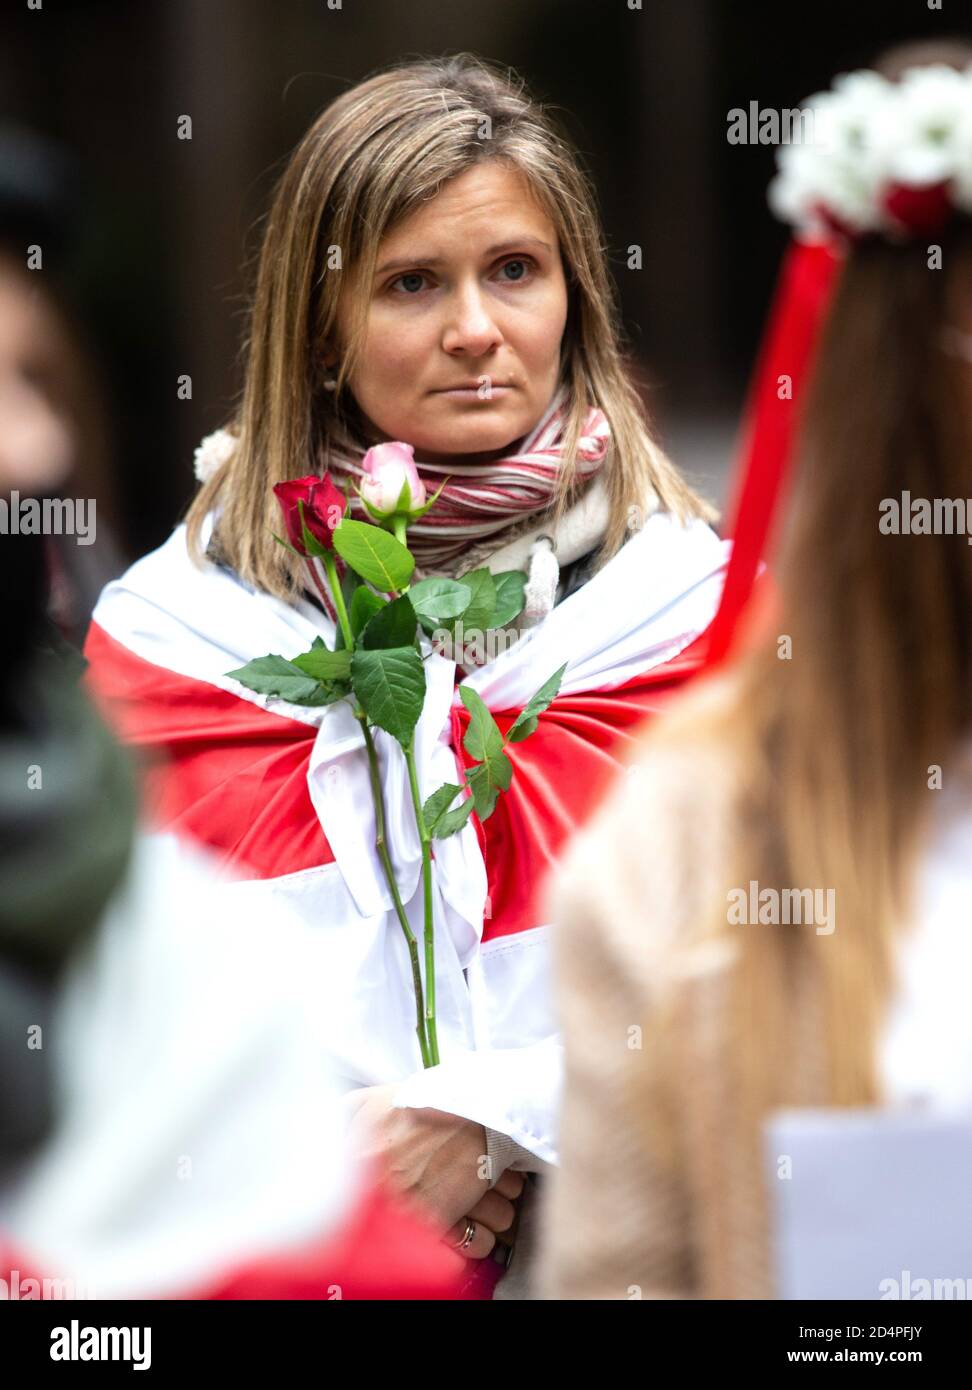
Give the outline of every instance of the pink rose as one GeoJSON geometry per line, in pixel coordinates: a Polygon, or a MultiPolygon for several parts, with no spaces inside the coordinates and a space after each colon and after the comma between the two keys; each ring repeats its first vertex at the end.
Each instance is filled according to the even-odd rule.
{"type": "Polygon", "coordinates": [[[400,442],[388,442],[369,448],[362,461],[365,474],[358,490],[371,516],[382,522],[396,515],[410,519],[426,504],[426,489],[415,464],[413,446],[400,442]],[[407,486],[407,492],[403,497],[403,490],[407,486]]]}

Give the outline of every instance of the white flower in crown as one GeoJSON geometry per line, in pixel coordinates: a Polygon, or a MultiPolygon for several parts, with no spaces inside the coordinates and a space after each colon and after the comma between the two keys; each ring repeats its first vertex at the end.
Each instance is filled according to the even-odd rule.
{"type": "Polygon", "coordinates": [[[894,181],[916,186],[925,186],[953,178],[969,154],[970,112],[972,105],[972,78],[943,65],[910,70],[902,78],[896,100],[891,102],[881,134],[887,149],[889,175],[894,181]]]}
{"type": "Polygon", "coordinates": [[[916,234],[935,229],[955,208],[972,213],[972,69],[962,74],[942,65],[908,70],[897,83],[867,71],[838,76],[830,91],[816,94],[804,104],[813,111],[812,140],[779,149],[778,173],[769,190],[769,203],[777,215],[810,235],[839,230],[852,237],[868,233],[916,234]]]}
{"type": "Polygon", "coordinates": [[[232,456],[238,445],[238,438],[225,429],[220,428],[204,438],[194,451],[194,470],[197,480],[204,483],[210,479],[232,456]]]}
{"type": "Polygon", "coordinates": [[[802,105],[812,113],[810,141],[782,147],[778,155],[779,175],[770,188],[770,203],[777,215],[814,233],[826,230],[823,210],[856,234],[875,230],[881,225],[876,195],[883,177],[881,151],[875,147],[874,131],[880,126],[889,84],[873,72],[860,72],[837,77],[833,90],[814,94],[802,105]]]}

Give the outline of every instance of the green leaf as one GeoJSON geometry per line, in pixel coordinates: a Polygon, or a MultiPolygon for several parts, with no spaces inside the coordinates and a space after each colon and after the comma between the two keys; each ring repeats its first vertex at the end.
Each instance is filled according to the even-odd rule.
{"type": "Polygon", "coordinates": [[[405,546],[389,533],[377,526],[344,518],[333,532],[335,548],[341,556],[361,577],[385,591],[402,589],[408,582],[414,569],[414,559],[405,546]]]}
{"type": "Polygon", "coordinates": [[[467,781],[472,791],[475,808],[480,820],[485,820],[491,815],[495,807],[500,791],[507,790],[511,782],[513,769],[510,760],[503,752],[498,757],[477,765],[467,772],[467,781]]]}
{"type": "Polygon", "coordinates": [[[352,657],[351,670],[353,688],[370,722],[387,731],[404,747],[409,744],[423,707],[426,687],[425,670],[420,656],[414,645],[398,648],[368,649],[357,647],[352,657]]]}
{"type": "Polygon", "coordinates": [[[308,528],[304,516],[304,500],[299,500],[297,504],[305,548],[308,555],[319,558],[329,554],[329,550],[321,544],[308,528]]]}
{"type": "Polygon", "coordinates": [[[470,601],[462,615],[462,623],[464,635],[478,631],[486,631],[496,607],[496,585],[492,575],[488,569],[480,568],[460,577],[457,582],[467,587],[470,593],[470,601]]]}
{"type": "Polygon", "coordinates": [[[247,663],[244,667],[225,673],[248,688],[262,694],[276,696],[298,705],[316,706],[331,703],[345,691],[335,695],[295,664],[279,655],[270,654],[247,663]]]}
{"type": "Polygon", "coordinates": [[[360,634],[359,645],[368,649],[405,647],[414,642],[417,624],[416,616],[409,597],[406,593],[390,603],[386,603],[367,623],[360,634]]]}
{"type": "Polygon", "coordinates": [[[279,544],[300,558],[303,558],[300,553],[289,541],[282,538],[271,532],[273,539],[279,544]]]}
{"type": "Polygon", "coordinates": [[[434,627],[440,625],[443,621],[453,619],[461,615],[469,605],[471,598],[470,587],[460,582],[444,578],[430,577],[420,581],[410,588],[408,594],[419,620],[434,627]]]}
{"type": "Polygon", "coordinates": [[[523,740],[535,731],[538,722],[537,715],[546,709],[558,692],[567,663],[564,663],[537,691],[514,722],[507,734],[507,741],[518,742],[523,740]]]}
{"type": "Polygon", "coordinates": [[[350,681],[333,681],[320,684],[321,697],[311,703],[318,705],[328,705],[351,694],[350,681]]]}
{"type": "Polygon", "coordinates": [[[350,679],[351,653],[345,650],[332,652],[327,650],[322,643],[322,647],[312,646],[311,650],[294,658],[293,664],[308,675],[320,681],[345,680],[350,679]]]}
{"type": "Polygon", "coordinates": [[[462,788],[459,784],[446,783],[428,797],[423,807],[423,817],[427,830],[432,834],[436,824],[440,818],[448,809],[462,788]]]}
{"type": "Polygon", "coordinates": [[[474,808],[474,796],[468,796],[456,810],[447,811],[438,819],[433,836],[438,839],[446,838],[462,829],[474,808]]]}
{"type": "Polygon", "coordinates": [[[361,631],[372,617],[382,608],[386,606],[388,601],[363,584],[355,590],[350,604],[349,619],[353,636],[357,639],[361,631]]]}
{"type": "Polygon", "coordinates": [[[460,696],[470,715],[470,721],[463,740],[463,746],[470,755],[478,761],[483,761],[502,753],[503,745],[502,735],[490,711],[476,691],[461,683],[459,687],[460,696]]]}
{"type": "Polygon", "coordinates": [[[496,590],[496,606],[488,624],[491,629],[501,627],[511,622],[522,612],[525,601],[526,574],[521,571],[508,571],[493,576],[496,590]]]}
{"type": "Polygon", "coordinates": [[[470,714],[470,721],[462,744],[471,757],[481,760],[467,773],[467,781],[472,790],[477,812],[483,820],[492,813],[499,791],[509,788],[513,770],[511,762],[504,752],[502,735],[492,715],[476,691],[460,683],[460,696],[470,714]]]}
{"type": "MultiPolygon", "coordinates": [[[[329,652],[331,650],[327,646],[322,637],[319,635],[314,638],[310,651],[314,652],[319,651],[329,652]]],[[[335,639],[335,653],[343,654],[344,647],[342,634],[339,625],[336,630],[335,639]]],[[[299,658],[293,658],[295,664],[299,658]]]]}
{"type": "Polygon", "coordinates": [[[437,491],[427,501],[421,508],[410,508],[410,521],[413,522],[425,516],[435,503],[449,481],[451,481],[451,475],[444,478],[437,491]]]}

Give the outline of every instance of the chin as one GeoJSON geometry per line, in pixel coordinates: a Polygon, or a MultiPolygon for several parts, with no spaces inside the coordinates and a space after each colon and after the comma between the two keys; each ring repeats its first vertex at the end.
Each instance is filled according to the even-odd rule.
{"type": "Polygon", "coordinates": [[[414,440],[416,452],[425,451],[441,455],[461,453],[479,453],[499,450],[524,436],[535,423],[532,418],[525,420],[515,418],[503,411],[498,411],[488,419],[482,414],[477,416],[474,408],[458,410],[448,428],[415,432],[418,437],[414,440]]]}

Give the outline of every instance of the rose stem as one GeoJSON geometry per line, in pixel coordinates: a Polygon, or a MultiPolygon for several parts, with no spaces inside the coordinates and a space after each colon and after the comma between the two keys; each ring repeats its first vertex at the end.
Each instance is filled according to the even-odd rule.
{"type": "Polygon", "coordinates": [[[412,797],[421,844],[424,903],[424,927],[426,982],[426,1018],[432,1065],[439,1064],[435,1010],[435,965],[430,840],[423,813],[415,761],[414,732],[408,747],[405,751],[412,797]]]}
{"type": "MultiPolygon", "coordinates": [[[[387,846],[384,807],[377,753],[365,714],[355,699],[354,714],[362,728],[369,764],[369,770],[376,816],[376,834],[375,845],[392,897],[396,913],[406,939],[411,965],[416,1004],[416,1030],[424,1067],[432,1065],[430,1049],[425,1027],[422,982],[418,956],[417,942],[404,909],[387,846]]],[[[328,555],[322,557],[333,594],[339,621],[347,650],[353,650],[353,637],[333,558],[328,555]]],[[[314,565],[309,563],[308,567],[320,589],[320,580],[314,565]]]]}

